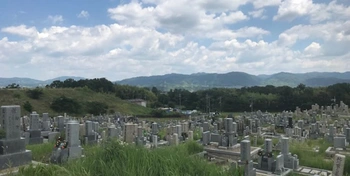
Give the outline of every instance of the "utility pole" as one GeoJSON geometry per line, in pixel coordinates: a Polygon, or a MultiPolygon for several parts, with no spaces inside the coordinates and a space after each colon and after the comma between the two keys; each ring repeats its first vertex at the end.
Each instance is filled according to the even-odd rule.
{"type": "Polygon", "coordinates": [[[253,100],[250,105],[251,111],[252,113],[253,111],[253,100]]]}
{"type": "Polygon", "coordinates": [[[219,104],[220,110],[219,108],[219,113],[221,113],[222,109],[222,97],[220,95],[219,100],[219,104]]]}
{"type": "Polygon", "coordinates": [[[181,93],[179,93],[179,107],[181,110],[181,93]]]}
{"type": "Polygon", "coordinates": [[[206,94],[206,98],[207,110],[208,116],[210,113],[210,98],[208,94],[206,94]]]}

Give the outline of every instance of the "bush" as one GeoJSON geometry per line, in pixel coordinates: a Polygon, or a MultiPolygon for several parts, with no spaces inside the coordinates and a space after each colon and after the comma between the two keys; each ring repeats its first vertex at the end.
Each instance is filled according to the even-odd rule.
{"type": "Polygon", "coordinates": [[[154,117],[159,117],[157,118],[164,117],[165,113],[163,110],[152,110],[151,115],[154,117]]]}
{"type": "Polygon", "coordinates": [[[0,139],[4,139],[6,136],[6,132],[4,130],[0,129],[0,139]]]}
{"type": "Polygon", "coordinates": [[[40,99],[40,98],[43,94],[43,89],[39,88],[34,88],[36,89],[31,89],[26,91],[27,96],[33,99],[40,99]]]}
{"type": "Polygon", "coordinates": [[[86,105],[86,109],[89,114],[97,115],[102,114],[103,114],[107,113],[108,107],[109,106],[105,103],[93,101],[94,102],[87,102],[86,105]]]}
{"type": "Polygon", "coordinates": [[[26,101],[23,105],[24,110],[25,110],[30,113],[32,112],[33,108],[29,101],[26,101]]]}
{"type": "Polygon", "coordinates": [[[22,96],[20,94],[16,93],[15,94],[14,92],[13,97],[18,99],[22,96]]]}
{"type": "Polygon", "coordinates": [[[81,106],[78,101],[74,100],[74,99],[63,96],[57,98],[51,103],[50,108],[57,112],[61,112],[74,113],[76,114],[80,112],[81,108],[81,106]]]}

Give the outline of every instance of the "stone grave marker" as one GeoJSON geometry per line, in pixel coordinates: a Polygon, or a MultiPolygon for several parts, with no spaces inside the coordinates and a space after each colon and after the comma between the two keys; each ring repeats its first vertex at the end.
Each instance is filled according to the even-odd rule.
{"type": "Polygon", "coordinates": [[[25,139],[21,137],[20,119],[21,115],[21,109],[19,105],[12,105],[10,106],[1,106],[0,123],[0,128],[5,134],[0,137],[0,170],[9,168],[10,167],[15,167],[31,163],[32,157],[32,152],[25,149],[25,139]]]}
{"type": "Polygon", "coordinates": [[[334,158],[334,162],[332,176],[343,176],[344,167],[345,161],[345,156],[340,154],[335,154],[334,158]]]}

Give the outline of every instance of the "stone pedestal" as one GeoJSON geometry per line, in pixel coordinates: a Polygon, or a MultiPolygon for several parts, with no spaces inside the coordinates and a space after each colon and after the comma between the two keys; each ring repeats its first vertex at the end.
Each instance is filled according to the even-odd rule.
{"type": "Polygon", "coordinates": [[[41,131],[39,130],[30,130],[29,132],[30,136],[29,134],[29,140],[28,144],[30,145],[35,144],[39,144],[43,143],[43,138],[41,136],[41,131]]]}

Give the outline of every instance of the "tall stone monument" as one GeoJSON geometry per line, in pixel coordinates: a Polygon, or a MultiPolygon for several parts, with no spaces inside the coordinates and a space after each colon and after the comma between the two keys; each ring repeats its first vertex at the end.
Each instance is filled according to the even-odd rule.
{"type": "Polygon", "coordinates": [[[68,159],[72,159],[79,158],[82,156],[82,149],[80,145],[79,134],[79,123],[76,121],[68,121],[68,122],[66,125],[66,132],[68,147],[68,159]]]}
{"type": "Polygon", "coordinates": [[[240,164],[243,165],[244,169],[244,176],[255,176],[256,174],[256,170],[253,165],[253,163],[251,159],[251,148],[250,141],[248,140],[243,140],[242,142],[241,140],[240,147],[241,159],[239,161],[240,164]]]}
{"type": "Polygon", "coordinates": [[[25,149],[25,139],[21,137],[20,119],[21,114],[21,110],[19,105],[12,105],[10,106],[1,106],[0,123],[0,129],[2,133],[0,136],[0,170],[5,169],[10,167],[14,167],[23,165],[31,163],[32,158],[32,152],[25,149]]]}

